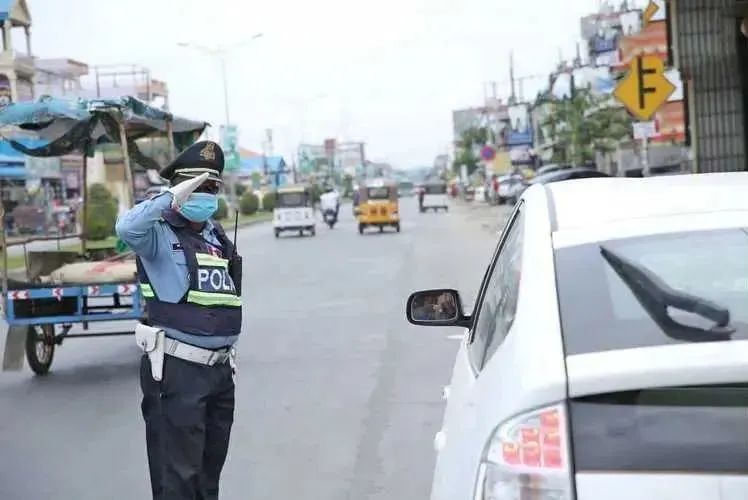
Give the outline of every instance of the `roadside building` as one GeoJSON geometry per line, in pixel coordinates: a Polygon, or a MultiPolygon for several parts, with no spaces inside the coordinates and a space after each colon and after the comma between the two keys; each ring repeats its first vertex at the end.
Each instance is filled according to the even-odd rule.
{"type": "Polygon", "coordinates": [[[671,39],[670,52],[675,65],[681,71],[685,84],[688,141],[692,148],[693,172],[714,172],[743,171],[748,169],[748,37],[748,2],[737,0],[670,0],[665,3],[671,39]]]}

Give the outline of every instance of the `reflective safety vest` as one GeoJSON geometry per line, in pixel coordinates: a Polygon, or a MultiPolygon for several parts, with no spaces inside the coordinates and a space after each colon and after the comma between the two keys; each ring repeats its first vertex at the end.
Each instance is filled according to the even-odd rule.
{"type": "MultiPolygon", "coordinates": [[[[201,235],[187,226],[181,216],[172,213],[164,218],[176,235],[182,248],[187,266],[189,278],[189,286],[186,293],[178,303],[160,301],[138,257],[137,267],[142,295],[146,301],[147,316],[150,324],[174,329],[190,334],[227,336],[238,335],[241,329],[242,315],[242,303],[229,272],[227,259],[214,255],[210,252],[211,246],[201,235]]],[[[224,255],[230,255],[235,250],[221,227],[215,223],[216,235],[221,244],[224,255]]]]}

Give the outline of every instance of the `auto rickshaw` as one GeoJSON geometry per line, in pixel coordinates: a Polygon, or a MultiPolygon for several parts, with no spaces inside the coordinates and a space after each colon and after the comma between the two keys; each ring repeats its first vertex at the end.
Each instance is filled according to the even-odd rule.
{"type": "Polygon", "coordinates": [[[275,238],[279,237],[282,232],[289,231],[293,231],[298,232],[299,236],[304,236],[304,231],[308,231],[312,236],[316,236],[316,223],[313,208],[313,199],[311,187],[306,185],[293,185],[280,188],[276,191],[276,196],[275,205],[273,211],[273,223],[275,238]]]}
{"type": "Polygon", "coordinates": [[[422,195],[419,198],[419,209],[421,213],[423,213],[428,210],[437,211],[441,209],[447,211],[449,210],[447,195],[447,182],[440,180],[432,180],[425,184],[424,183],[422,195]]]}
{"type": "Polygon", "coordinates": [[[398,185],[393,181],[382,179],[373,179],[361,184],[359,191],[359,204],[357,208],[359,233],[363,234],[366,227],[378,227],[382,233],[385,227],[394,227],[396,231],[400,233],[400,224],[398,194],[398,185]]]}

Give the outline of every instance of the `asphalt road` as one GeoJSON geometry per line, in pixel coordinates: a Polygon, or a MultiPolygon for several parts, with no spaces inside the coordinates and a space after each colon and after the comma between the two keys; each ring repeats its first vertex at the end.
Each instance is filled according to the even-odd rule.
{"type": "MultiPolygon", "coordinates": [[[[434,461],[433,436],[439,429],[443,412],[442,387],[448,382],[458,341],[456,329],[412,327],[404,319],[404,301],[413,289],[448,286],[459,288],[470,306],[496,239],[499,209],[454,207],[448,214],[417,214],[415,197],[402,200],[402,233],[358,235],[349,207],[342,211],[343,221],[332,230],[318,225],[317,237],[286,236],[274,240],[270,225],[260,224],[240,231],[240,249],[244,256],[245,333],[240,343],[236,417],[229,457],[222,480],[222,499],[275,499],[300,498],[334,500],[428,498],[434,461]]],[[[139,353],[131,337],[69,340],[58,351],[50,376],[39,378],[28,373],[0,373],[0,500],[126,500],[150,498],[137,373],[139,353]]]]}

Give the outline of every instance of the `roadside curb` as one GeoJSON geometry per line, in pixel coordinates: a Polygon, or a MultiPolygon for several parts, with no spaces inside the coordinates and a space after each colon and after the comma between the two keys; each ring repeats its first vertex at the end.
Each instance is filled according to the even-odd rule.
{"type": "MultiPolygon", "coordinates": [[[[265,216],[255,219],[247,221],[239,221],[237,228],[242,228],[247,227],[258,224],[272,221],[272,214],[268,214],[265,216]]],[[[225,228],[234,228],[234,222],[229,220],[221,221],[221,225],[225,228]]]]}

